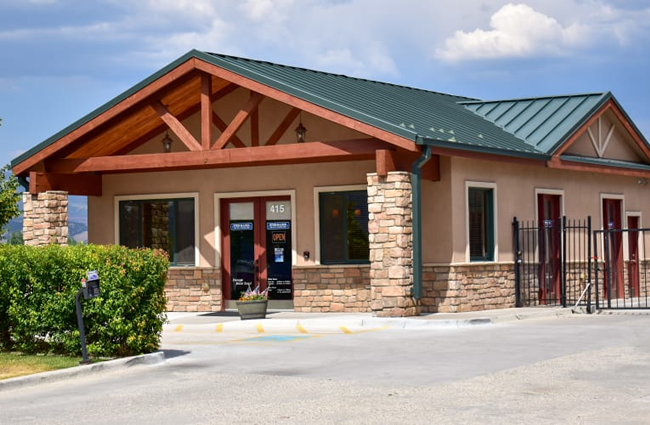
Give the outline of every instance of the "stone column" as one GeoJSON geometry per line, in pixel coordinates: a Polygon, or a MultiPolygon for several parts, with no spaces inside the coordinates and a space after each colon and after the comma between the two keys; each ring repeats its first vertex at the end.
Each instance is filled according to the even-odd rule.
{"type": "Polygon", "coordinates": [[[374,173],[367,174],[368,188],[369,233],[370,259],[371,309],[376,316],[391,317],[399,317],[419,315],[419,304],[412,298],[412,263],[412,190],[410,172],[388,172],[385,178],[374,173]]]}
{"type": "Polygon", "coordinates": [[[43,246],[51,244],[67,245],[68,241],[68,193],[64,191],[49,191],[33,195],[27,192],[23,193],[23,207],[24,211],[23,230],[23,239],[25,245],[34,246],[43,246]]]}

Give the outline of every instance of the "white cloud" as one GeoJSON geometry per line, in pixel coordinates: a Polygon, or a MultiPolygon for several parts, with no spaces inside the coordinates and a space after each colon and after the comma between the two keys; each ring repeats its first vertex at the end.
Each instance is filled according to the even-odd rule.
{"type": "Polygon", "coordinates": [[[539,12],[524,4],[506,4],[490,18],[490,30],[477,29],[471,32],[456,31],[453,37],[446,40],[444,49],[437,49],[437,56],[448,61],[517,57],[528,57],[541,54],[546,55],[562,55],[566,53],[566,49],[570,49],[581,44],[587,31],[581,24],[574,24],[564,27],[555,19],[539,12]]]}

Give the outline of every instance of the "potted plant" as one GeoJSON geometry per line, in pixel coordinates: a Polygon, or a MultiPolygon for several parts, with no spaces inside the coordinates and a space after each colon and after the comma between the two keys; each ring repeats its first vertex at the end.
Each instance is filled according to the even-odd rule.
{"type": "Polygon", "coordinates": [[[268,288],[260,292],[259,286],[252,290],[249,287],[246,291],[241,293],[240,297],[236,303],[239,315],[242,320],[265,318],[267,309],[268,297],[268,288]]]}

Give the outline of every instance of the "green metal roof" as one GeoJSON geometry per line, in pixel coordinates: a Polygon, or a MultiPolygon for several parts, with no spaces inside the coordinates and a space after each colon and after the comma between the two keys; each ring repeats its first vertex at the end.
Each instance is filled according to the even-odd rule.
{"type": "Polygon", "coordinates": [[[437,92],[294,67],[212,53],[201,52],[198,57],[214,64],[330,110],[417,142],[455,149],[463,149],[482,152],[491,152],[517,156],[547,158],[544,154],[513,135],[475,114],[460,103],[471,99],[437,92]]]}
{"type": "Polygon", "coordinates": [[[540,159],[544,160],[604,102],[613,96],[609,93],[512,100],[484,101],[415,88],[255,60],[193,50],[189,52],[107,103],[13,160],[14,166],[112,107],[191,58],[197,58],[296,97],[418,143],[454,149],[540,159]]]}
{"type": "Polygon", "coordinates": [[[611,93],[603,93],[507,100],[461,102],[468,110],[489,121],[542,152],[550,154],[578,128],[605,102],[612,97],[611,93]]]}

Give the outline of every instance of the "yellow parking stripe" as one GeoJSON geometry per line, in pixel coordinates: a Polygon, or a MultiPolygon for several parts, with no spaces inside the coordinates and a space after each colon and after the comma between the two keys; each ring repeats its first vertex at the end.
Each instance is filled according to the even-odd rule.
{"type": "Polygon", "coordinates": [[[352,334],[353,332],[349,330],[349,329],[344,326],[340,326],[341,331],[347,334],[352,334]]]}
{"type": "Polygon", "coordinates": [[[300,333],[308,333],[306,329],[302,326],[299,323],[298,325],[297,323],[296,328],[300,333]]]}
{"type": "Polygon", "coordinates": [[[179,332],[183,330],[184,325],[180,324],[182,325],[177,325],[174,330],[175,332],[179,332]]]}
{"type": "Polygon", "coordinates": [[[259,334],[260,333],[264,333],[264,329],[261,323],[259,324],[257,324],[256,328],[259,334]]]}
{"type": "Polygon", "coordinates": [[[218,323],[216,327],[216,331],[217,333],[221,333],[223,330],[223,323],[218,323]]]}

